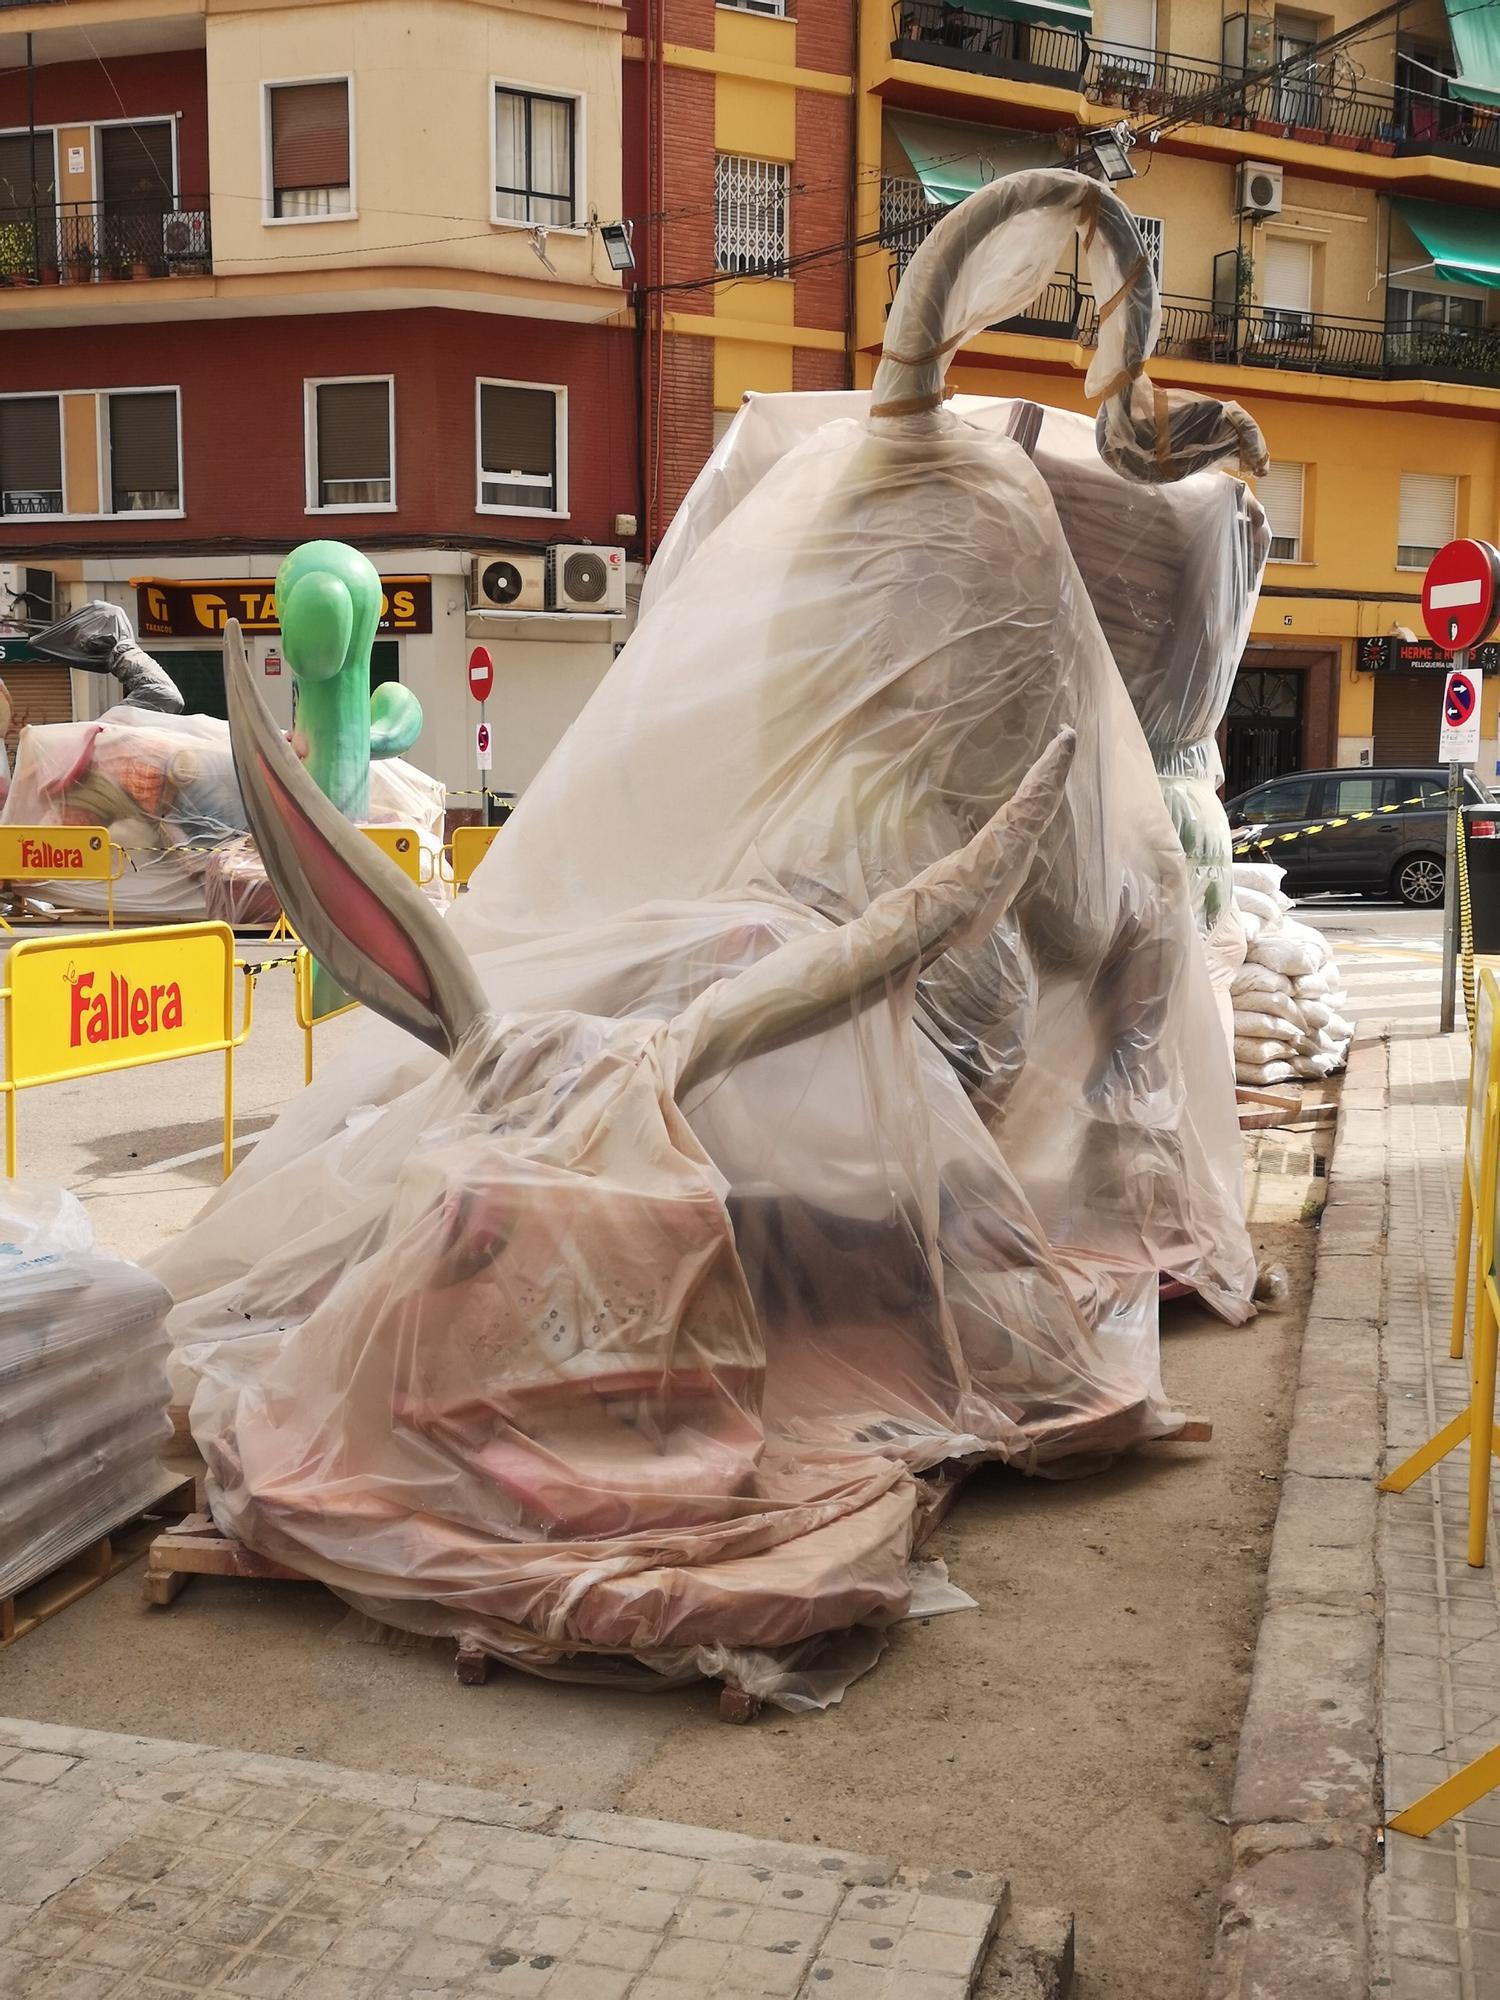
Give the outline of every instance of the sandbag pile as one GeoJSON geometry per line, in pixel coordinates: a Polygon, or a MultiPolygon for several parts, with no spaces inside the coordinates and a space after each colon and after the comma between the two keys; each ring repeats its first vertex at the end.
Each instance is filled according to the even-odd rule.
{"type": "Polygon", "coordinates": [[[10,1182],[0,1193],[0,1598],[11,1596],[150,1504],[162,1492],[161,1447],[168,1435],[165,1318],[171,1302],[163,1286],[135,1265],[97,1250],[89,1222],[77,1199],[61,1190],[10,1182]]]}
{"type": "Polygon", "coordinates": [[[1342,1012],[1349,999],[1331,947],[1322,933],[1290,916],[1294,903],[1280,889],[1285,870],[1268,863],[1235,863],[1233,870],[1234,899],[1247,942],[1246,959],[1231,983],[1236,1080],[1241,1085],[1260,1086],[1329,1075],[1345,1065],[1353,1028],[1342,1012]]]}

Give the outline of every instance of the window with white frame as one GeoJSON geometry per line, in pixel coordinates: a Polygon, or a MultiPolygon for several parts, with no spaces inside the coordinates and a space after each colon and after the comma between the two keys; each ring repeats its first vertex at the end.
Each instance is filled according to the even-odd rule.
{"type": "Polygon", "coordinates": [[[1272,460],[1266,474],[1257,482],[1257,495],[1266,511],[1271,535],[1269,560],[1294,562],[1302,560],[1303,516],[1305,467],[1302,463],[1272,460]]]}
{"type": "Polygon", "coordinates": [[[788,252],[788,200],[789,170],[788,165],[744,156],[719,154],[715,164],[715,249],[717,269],[734,276],[778,271],[784,266],[788,252]]]}
{"type": "Polygon", "coordinates": [[[740,11],[778,18],[785,18],[787,11],[786,0],[717,0],[718,5],[730,7],[740,11]]]}
{"type": "Polygon", "coordinates": [[[107,392],[101,399],[108,458],[107,509],[113,513],[174,512],[181,509],[182,497],[179,409],[176,389],[107,392]]]}
{"type": "Polygon", "coordinates": [[[365,510],[394,507],[394,381],[390,376],[314,381],[307,383],[305,416],[309,511],[365,510]]]}
{"type": "Polygon", "coordinates": [[[0,515],[23,518],[63,514],[64,506],[60,396],[46,395],[0,397],[0,515]]]}
{"type": "Polygon", "coordinates": [[[1164,223],[1161,219],[1145,216],[1134,216],[1134,220],[1143,242],[1154,279],[1160,291],[1163,280],[1164,223]]]}
{"type": "Polygon", "coordinates": [[[577,226],[578,99],[545,94],[497,82],[494,86],[494,220],[563,228],[577,226]]]}
{"type": "Polygon", "coordinates": [[[477,384],[478,509],[485,511],[558,515],[566,512],[566,391],[559,387],[481,379],[477,384]]]}
{"type": "Polygon", "coordinates": [[[350,78],[344,77],[266,84],[267,199],[269,219],[307,221],[349,215],[353,209],[350,78]]]}
{"type": "Polygon", "coordinates": [[[1441,547],[1456,535],[1457,476],[1401,473],[1400,484],[1397,567],[1424,570],[1441,547]]]}

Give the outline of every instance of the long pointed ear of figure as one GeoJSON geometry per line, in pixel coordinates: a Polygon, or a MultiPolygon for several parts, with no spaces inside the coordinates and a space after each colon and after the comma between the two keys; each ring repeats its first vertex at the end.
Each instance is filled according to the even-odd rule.
{"type": "Polygon", "coordinates": [[[237,622],[229,621],[225,634],[226,685],[234,760],[247,816],[269,877],[298,935],[347,993],[449,1057],[469,1028],[489,1010],[463,951],[419,891],[318,789],[279,730],[250,672],[237,622]]]}
{"type": "Polygon", "coordinates": [[[814,1033],[844,1011],[879,997],[890,982],[926,965],[970,931],[979,936],[991,930],[1025,883],[1041,838],[1060,805],[1076,747],[1076,732],[1064,728],[1031,768],[1012,797],[965,847],[943,858],[902,887],[876,898],[859,918],[837,929],[788,942],[752,967],[707,989],[674,1021],[670,1035],[679,1057],[675,1088],[679,1099],[693,1086],[748,1055],[814,1033]]]}

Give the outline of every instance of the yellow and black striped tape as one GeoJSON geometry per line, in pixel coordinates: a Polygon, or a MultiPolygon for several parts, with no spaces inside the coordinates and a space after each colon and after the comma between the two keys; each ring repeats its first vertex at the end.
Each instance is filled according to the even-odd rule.
{"type": "Polygon", "coordinates": [[[1390,814],[1412,806],[1428,806],[1432,810],[1446,810],[1446,796],[1439,802],[1434,801],[1431,794],[1417,796],[1376,808],[1366,809],[1304,825],[1282,833],[1265,833],[1254,838],[1235,842],[1232,852],[1236,857],[1260,852],[1276,844],[1288,842],[1352,823],[1390,814]]]}

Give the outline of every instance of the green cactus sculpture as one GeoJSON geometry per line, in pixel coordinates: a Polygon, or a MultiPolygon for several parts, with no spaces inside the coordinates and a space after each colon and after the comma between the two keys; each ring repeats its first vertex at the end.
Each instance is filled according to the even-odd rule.
{"type": "MultiPolygon", "coordinates": [[[[370,761],[402,755],[415,741],[422,727],[422,706],[411,690],[392,682],[371,691],[370,659],[381,611],[382,589],[378,573],[365,555],[342,542],[321,539],[298,546],[278,568],[275,591],[284,654],[294,678],[296,734],[306,746],[305,765],[317,785],[347,818],[359,824],[368,818],[370,761]]],[[[319,1013],[339,1004],[337,989],[320,966],[314,973],[314,1004],[319,1013]]]]}

